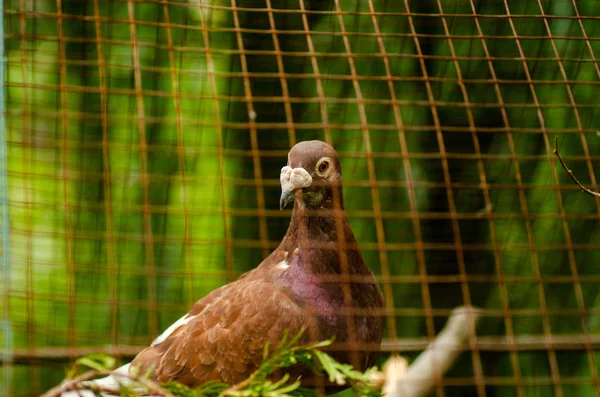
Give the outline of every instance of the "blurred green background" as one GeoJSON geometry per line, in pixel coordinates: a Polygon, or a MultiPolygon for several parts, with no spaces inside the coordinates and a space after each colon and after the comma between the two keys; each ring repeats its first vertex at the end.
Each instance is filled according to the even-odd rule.
{"type": "MultiPolygon", "coordinates": [[[[31,349],[33,358],[14,364],[11,396],[37,395],[62,380],[68,360],[49,360],[34,352],[47,347],[143,346],[185,312],[195,300],[257,265],[284,235],[291,213],[278,211],[279,173],[291,144],[306,139],[330,140],[342,157],[347,213],[368,262],[381,282],[389,310],[386,340],[431,336],[442,327],[450,309],[466,302],[485,308],[479,336],[564,336],[579,339],[600,332],[600,201],[582,194],[550,154],[555,134],[560,138],[562,155],[581,181],[593,188],[600,169],[600,64],[600,3],[594,0],[571,1],[429,0],[234,0],[154,1],[94,0],[6,0],[4,4],[10,230],[10,288],[7,292],[14,350],[31,349]]],[[[596,396],[600,393],[597,344],[566,349],[504,349],[464,354],[437,396],[596,396]]]]}

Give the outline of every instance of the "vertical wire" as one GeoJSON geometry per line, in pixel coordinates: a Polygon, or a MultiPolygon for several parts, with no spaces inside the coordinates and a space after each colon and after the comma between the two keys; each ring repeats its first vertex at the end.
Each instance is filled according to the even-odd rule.
{"type": "MultiPolygon", "coordinates": [[[[459,236],[456,235],[456,214],[449,171],[448,159],[445,148],[439,117],[436,106],[433,92],[423,53],[416,28],[410,8],[409,0],[404,0],[404,3],[408,18],[410,28],[418,58],[419,63],[427,94],[431,114],[434,124],[441,162],[443,170],[448,204],[451,210],[450,216],[452,220],[455,243],[455,247],[457,251],[463,248],[459,236]]],[[[438,374],[435,379],[436,391],[436,396],[441,396],[446,395],[442,386],[442,379],[441,372],[436,369],[435,373],[438,374]]],[[[428,334],[434,334],[433,318],[427,319],[428,334]]],[[[438,366],[437,360],[434,360],[433,365],[438,366]]]]}
{"type": "MultiPolygon", "coordinates": [[[[574,252],[574,248],[566,212],[564,207],[561,193],[559,188],[560,182],[557,176],[554,179],[557,188],[556,193],[560,216],[566,243],[570,269],[573,280],[574,291],[583,329],[586,349],[590,371],[593,380],[596,396],[600,393],[599,389],[598,370],[595,357],[595,353],[592,346],[580,277],[574,252]]],[[[583,131],[583,125],[581,119],[575,100],[572,89],[557,47],[542,3],[538,0],[538,3],[543,20],[561,75],[563,79],[569,100],[577,125],[577,129],[582,145],[591,182],[593,186],[597,185],[593,167],[590,157],[589,149],[583,131]]],[[[600,213],[600,200],[596,200],[596,208],[600,213]]],[[[553,167],[554,174],[557,170],[553,167]]]]}
{"type": "MultiPolygon", "coordinates": [[[[509,349],[509,355],[514,374],[517,392],[517,397],[524,397],[525,393],[523,383],[523,379],[516,347],[514,327],[511,313],[507,286],[506,285],[500,252],[497,242],[497,232],[494,217],[490,215],[490,239],[493,241],[495,264],[502,304],[503,314],[509,349]]],[[[479,20],[474,2],[476,0],[469,0],[474,19],[475,24],[485,56],[493,83],[501,114],[502,119],[507,132],[507,137],[510,150],[511,160],[515,169],[515,179],[518,187],[518,191],[521,205],[526,207],[526,198],[521,175],[520,168],[516,153],[514,142],[507,111],[498,80],[496,71],[493,65],[488,47],[479,20]]],[[[525,222],[529,222],[528,218],[525,222]]]]}
{"type": "Polygon", "coordinates": [[[64,209],[65,213],[64,218],[65,236],[66,240],[65,251],[67,266],[67,291],[68,323],[68,333],[69,347],[74,348],[76,344],[76,287],[74,253],[74,242],[73,223],[71,213],[72,207],[70,203],[71,199],[70,185],[72,180],[70,166],[69,129],[67,87],[67,75],[65,45],[65,41],[63,33],[63,27],[62,0],[56,0],[59,55],[60,83],[59,87],[60,97],[60,107],[61,129],[62,140],[61,144],[62,152],[62,173],[64,209]]]}
{"type": "Polygon", "coordinates": [[[112,180],[110,166],[110,140],[108,106],[108,84],[106,74],[106,62],[104,54],[102,33],[100,19],[100,11],[99,0],[94,0],[94,17],[95,31],[97,43],[97,54],[100,98],[101,104],[102,151],[103,169],[102,177],[103,181],[104,209],[106,234],[106,240],[108,280],[108,285],[110,301],[110,318],[111,340],[113,345],[117,345],[119,341],[119,291],[117,257],[115,236],[114,229],[114,215],[112,203],[112,180]]]}
{"type": "MultiPolygon", "coordinates": [[[[417,251],[423,252],[422,247],[422,239],[420,229],[416,224],[414,215],[416,211],[416,202],[414,189],[412,183],[412,176],[404,134],[404,130],[398,102],[392,79],[392,74],[388,57],[379,25],[373,0],[368,0],[369,10],[381,57],[385,69],[395,122],[397,127],[402,154],[403,165],[407,182],[407,188],[409,199],[409,203],[411,210],[411,218],[415,235],[416,245],[420,245],[417,251]]],[[[390,280],[389,284],[390,286],[386,291],[386,305],[390,312],[387,318],[387,324],[390,329],[388,335],[392,335],[394,339],[398,337],[396,318],[394,311],[395,306],[390,280]]],[[[431,309],[429,289],[423,291],[424,307],[426,311],[431,309]]],[[[387,255],[386,258],[386,269],[384,277],[390,278],[389,269],[387,265],[387,255]]],[[[421,262],[421,255],[417,252],[418,261],[421,262]]]]}
{"type": "Polygon", "coordinates": [[[7,155],[7,142],[5,118],[5,66],[4,61],[5,57],[4,50],[4,7],[3,0],[0,0],[0,31],[3,35],[0,41],[0,76],[1,80],[0,89],[0,200],[1,212],[0,239],[2,242],[2,252],[0,262],[1,272],[3,281],[1,298],[3,311],[2,326],[3,353],[1,359],[3,369],[2,372],[3,376],[2,385],[0,392],[1,396],[10,396],[13,371],[13,339],[12,326],[9,313],[9,298],[10,276],[9,262],[10,260],[10,224],[8,202],[8,184],[7,155]]]}
{"type": "MultiPolygon", "coordinates": [[[[544,338],[548,346],[548,355],[552,384],[556,397],[563,397],[558,362],[555,349],[552,343],[552,334],[546,296],[543,286],[542,276],[540,268],[539,259],[535,245],[533,230],[531,222],[526,222],[528,240],[528,244],[532,261],[532,268],[536,281],[536,286],[542,317],[542,325],[544,334],[544,338]]],[[[533,101],[536,109],[536,113],[548,152],[551,153],[551,149],[546,131],[546,124],[531,75],[523,47],[514,23],[508,0],[503,0],[505,11],[508,18],[508,22],[516,44],[533,101]]],[[[556,184],[558,185],[557,177],[553,157],[549,154],[553,176],[556,184]]],[[[530,219],[528,210],[523,214],[526,219],[530,219]]],[[[527,208],[526,202],[524,208],[527,208]]]]}
{"type": "Polygon", "coordinates": [[[572,0],[573,9],[574,9],[581,32],[584,39],[589,52],[591,61],[597,76],[600,80],[600,68],[594,52],[594,47],[593,49],[592,43],[585,29],[582,16],[580,15],[576,0],[572,0]]]}
{"type": "Polygon", "coordinates": [[[276,59],[282,92],[284,107],[285,108],[286,122],[290,143],[290,148],[296,144],[296,134],[291,103],[286,75],[285,74],[284,64],[276,27],[271,0],[266,0],[267,11],[274,47],[274,51],[276,55],[276,59]]]}
{"type": "MultiPolygon", "coordinates": [[[[378,42],[383,56],[390,93],[394,110],[394,115],[398,131],[400,145],[407,184],[407,188],[409,195],[409,202],[411,213],[411,221],[413,226],[415,238],[415,248],[417,255],[417,264],[419,271],[419,275],[427,334],[428,338],[432,341],[435,337],[435,333],[433,321],[433,314],[430,289],[427,277],[425,251],[421,226],[419,218],[417,201],[409,156],[407,141],[404,132],[404,126],[400,112],[398,100],[391,77],[391,71],[383,40],[379,32],[378,42]]],[[[412,28],[412,20],[410,16],[410,11],[405,4],[408,21],[412,28]]],[[[374,21],[376,21],[373,8],[372,12],[374,21]]]]}
{"type": "MultiPolygon", "coordinates": [[[[23,142],[22,153],[23,159],[22,163],[23,171],[23,185],[25,205],[25,246],[24,250],[26,273],[26,301],[27,321],[28,347],[33,356],[35,353],[36,347],[35,294],[32,255],[32,211],[31,207],[32,201],[32,182],[30,176],[31,171],[32,131],[32,126],[30,122],[27,106],[31,106],[30,101],[29,91],[27,87],[27,71],[28,61],[27,53],[26,28],[25,5],[23,1],[19,1],[20,38],[21,72],[23,84],[22,138],[23,142]]],[[[31,385],[31,389],[35,394],[39,394],[39,369],[37,365],[38,361],[33,357],[28,361],[31,385]]]]}
{"type": "MultiPolygon", "coordinates": [[[[366,158],[373,211],[376,232],[377,246],[383,279],[384,292],[386,309],[393,308],[393,292],[391,287],[386,244],[382,218],[381,207],[377,185],[376,175],[372,152],[371,141],[365,103],[359,81],[359,77],[356,68],[348,34],[344,23],[342,7],[339,0],[334,0],[336,11],[338,21],[350,71],[357,104],[363,140],[365,147],[366,158]]],[[[348,276],[347,269],[343,270],[342,279],[348,276]]],[[[353,327],[349,327],[349,336],[352,336],[351,331],[353,327]]],[[[356,340],[350,339],[351,343],[356,343],[356,340]]],[[[351,326],[354,326],[354,321],[350,321],[351,326]]],[[[395,326],[395,317],[392,322],[395,326]]],[[[349,314],[353,320],[352,313],[349,314]]]]}
{"type": "MultiPolygon", "coordinates": [[[[597,62],[591,42],[588,36],[584,26],[583,21],[579,12],[576,1],[572,0],[572,4],[576,15],[579,26],[590,54],[590,57],[593,62],[594,69],[598,78],[600,79],[600,69],[597,62]]],[[[598,374],[597,363],[595,362],[595,355],[592,349],[590,358],[594,360],[593,364],[593,368],[591,368],[596,394],[600,393],[600,380],[598,374]]],[[[590,335],[589,334],[589,330],[586,329],[586,344],[589,344],[590,335]]],[[[596,199],[597,203],[597,209],[600,205],[600,201],[596,199]]],[[[583,134],[581,134],[581,139],[584,140],[583,134]]],[[[589,156],[586,161],[590,162],[589,156]]],[[[585,305],[583,310],[585,314],[585,305]]],[[[587,151],[587,144],[586,149],[587,151]]]]}
{"type": "Polygon", "coordinates": [[[139,49],[136,31],[135,16],[133,1],[128,0],[128,17],[130,29],[134,73],[136,101],[137,107],[137,124],[139,136],[139,143],[142,196],[142,205],[144,232],[144,246],[147,281],[147,292],[148,296],[147,300],[149,333],[153,336],[158,335],[158,318],[157,303],[156,274],[154,252],[154,237],[152,227],[150,197],[149,191],[148,156],[149,149],[147,143],[145,120],[145,112],[139,49]]]}
{"type": "MultiPolygon", "coordinates": [[[[202,0],[197,0],[199,10],[203,40],[207,66],[207,71],[211,93],[211,100],[213,112],[218,165],[219,171],[219,184],[224,228],[225,244],[225,257],[227,277],[228,282],[234,279],[234,263],[233,245],[231,227],[231,216],[228,209],[229,201],[227,189],[225,181],[225,164],[223,138],[223,129],[220,117],[221,112],[218,97],[218,85],[217,85],[215,64],[211,49],[208,22],[205,17],[205,9],[202,0]]],[[[215,10],[210,11],[215,12],[215,10]]]]}
{"type": "MultiPolygon", "coordinates": [[[[491,203],[488,185],[485,175],[485,171],[481,157],[481,151],[476,131],[475,121],[472,110],[470,106],[471,103],[466,86],[464,82],[460,65],[457,59],[456,53],[442,4],[441,0],[437,0],[438,5],[444,30],[455,69],[458,83],[462,94],[469,124],[469,128],[476,155],[482,193],[484,198],[485,208],[490,210],[485,211],[492,236],[495,237],[494,221],[491,217],[491,203]]],[[[472,305],[466,271],[466,267],[458,220],[453,217],[453,227],[457,244],[457,258],[461,282],[461,288],[464,300],[466,305],[471,306],[472,305]]],[[[469,340],[476,382],[477,392],[479,396],[485,396],[486,392],[482,361],[474,330],[471,330],[469,340]]],[[[454,201],[452,201],[450,210],[455,214],[457,210],[454,201]]],[[[473,328],[473,322],[469,323],[473,328]]]]}
{"type": "Polygon", "coordinates": [[[165,28],[167,35],[167,39],[172,87],[176,121],[177,147],[178,165],[182,187],[181,191],[182,195],[182,199],[184,230],[184,261],[187,277],[188,294],[187,301],[191,304],[195,301],[194,296],[194,281],[195,277],[191,261],[192,256],[191,247],[191,232],[189,211],[188,204],[188,192],[186,178],[186,163],[183,132],[182,120],[181,97],[174,51],[173,37],[171,29],[169,6],[166,0],[163,0],[163,9],[165,21],[165,28]]]}
{"type": "Polygon", "coordinates": [[[316,81],[316,86],[321,116],[321,123],[324,131],[325,141],[330,144],[332,144],[331,130],[327,109],[326,99],[322,76],[319,69],[317,57],[316,58],[314,44],[312,38],[305,5],[304,0],[299,0],[299,5],[301,12],[301,16],[303,24],[303,29],[305,33],[314,77],[316,81]]]}
{"type": "Polygon", "coordinates": [[[266,210],[264,190],[264,183],[262,175],[256,120],[256,114],[253,103],[253,99],[250,79],[248,69],[247,57],[242,35],[242,30],[239,18],[239,9],[236,0],[231,0],[231,4],[235,31],[240,55],[240,60],[244,85],[244,98],[247,108],[247,112],[249,116],[249,125],[251,144],[251,148],[253,163],[254,178],[256,183],[257,211],[259,218],[259,236],[261,244],[263,257],[265,258],[270,254],[265,210],[266,210]]]}

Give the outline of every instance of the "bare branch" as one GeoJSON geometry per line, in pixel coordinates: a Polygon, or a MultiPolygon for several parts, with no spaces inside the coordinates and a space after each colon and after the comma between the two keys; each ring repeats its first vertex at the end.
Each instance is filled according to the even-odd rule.
{"type": "Polygon", "coordinates": [[[110,372],[103,372],[92,370],[84,373],[72,379],[68,379],[44,393],[39,397],[56,397],[61,396],[62,392],[66,389],[70,389],[76,387],[81,383],[89,380],[96,377],[110,374],[110,372]]]}
{"type": "Polygon", "coordinates": [[[385,375],[384,396],[389,397],[423,397],[428,395],[430,391],[456,360],[467,344],[470,336],[475,335],[475,326],[481,315],[480,309],[471,307],[460,307],[455,309],[449,318],[444,328],[436,338],[416,359],[406,370],[401,361],[384,369],[385,375]]]}
{"type": "Polygon", "coordinates": [[[555,139],[555,148],[553,152],[559,160],[563,168],[567,173],[572,180],[580,187],[583,192],[600,199],[600,193],[592,190],[582,185],[576,178],[573,173],[567,166],[559,153],[558,136],[555,139]]]}
{"type": "Polygon", "coordinates": [[[117,396],[121,395],[121,387],[125,384],[130,387],[139,395],[148,395],[164,397],[176,397],[171,393],[162,387],[157,383],[143,376],[130,374],[127,372],[118,370],[110,372],[89,371],[72,379],[69,379],[45,393],[40,397],[66,397],[111,396],[117,396]],[[104,378],[91,380],[99,376],[108,376],[104,378]],[[109,378],[113,378],[111,382],[105,382],[109,378]]]}

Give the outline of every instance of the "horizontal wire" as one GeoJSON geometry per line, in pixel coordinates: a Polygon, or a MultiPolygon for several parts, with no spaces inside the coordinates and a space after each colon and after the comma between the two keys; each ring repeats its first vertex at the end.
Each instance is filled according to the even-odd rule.
{"type": "MultiPolygon", "coordinates": [[[[478,336],[478,349],[487,352],[507,352],[514,348],[520,352],[547,350],[550,345],[557,350],[570,351],[575,351],[583,349],[585,344],[584,335],[580,334],[571,334],[567,335],[553,335],[550,342],[543,341],[543,335],[526,335],[516,336],[512,342],[507,341],[505,337],[499,336],[478,336]]],[[[79,357],[92,354],[108,354],[121,358],[132,358],[147,346],[133,346],[121,345],[119,346],[79,346],[75,348],[67,347],[47,347],[32,349],[14,349],[14,365],[29,365],[32,359],[42,360],[40,364],[52,361],[64,362],[70,360],[74,357],[79,357]]],[[[385,352],[418,352],[424,350],[430,342],[427,338],[399,338],[394,340],[384,339],[380,349],[385,352]]],[[[600,349],[600,336],[592,334],[591,338],[594,348],[600,349]]]]}
{"type": "MultiPolygon", "coordinates": [[[[294,127],[299,130],[311,130],[328,127],[346,131],[360,131],[360,124],[342,123],[297,122],[294,127]]],[[[477,133],[491,133],[508,132],[526,134],[539,134],[543,131],[539,128],[509,127],[497,127],[477,126],[477,133]]],[[[550,134],[575,134],[586,133],[600,136],[600,131],[596,128],[556,128],[548,127],[544,131],[550,134]]],[[[24,115],[49,117],[54,118],[60,112],[38,109],[34,111],[22,109],[9,109],[6,113],[14,115],[24,115]]],[[[69,117],[90,120],[102,120],[102,114],[69,110],[65,112],[69,117]]],[[[42,137],[36,137],[36,139],[29,147],[36,148],[36,143],[47,148],[60,148],[54,139],[42,137]]],[[[287,129],[287,124],[283,122],[256,122],[257,128],[262,129],[287,129]]],[[[416,125],[405,125],[403,131],[410,132],[429,132],[434,131],[434,127],[430,125],[416,125]]],[[[211,122],[195,119],[182,118],[182,123],[187,126],[207,127],[215,125],[211,122]]],[[[385,124],[371,123],[369,128],[373,131],[398,131],[396,124],[385,124]]],[[[147,123],[175,124],[173,119],[166,117],[146,116],[147,123]]],[[[469,133],[468,128],[463,126],[449,125],[439,125],[442,130],[452,132],[469,133]]],[[[243,130],[247,129],[247,123],[241,122],[222,122],[223,126],[229,129],[238,129],[243,130]]],[[[115,142],[110,146],[130,150],[139,150],[138,145],[115,142]]],[[[75,148],[93,148],[98,147],[99,143],[85,142],[72,142],[75,148]]],[[[118,114],[109,117],[114,121],[135,121],[137,117],[118,114]]],[[[247,151],[225,148],[222,149],[230,153],[241,156],[252,156],[247,151]]],[[[213,148],[204,146],[184,148],[190,152],[217,150],[213,148]]],[[[501,154],[463,153],[467,156],[504,156],[501,154]]],[[[277,156],[286,157],[288,153],[283,151],[271,152],[259,149],[259,153],[276,153],[277,156]]],[[[26,146],[23,142],[11,140],[9,135],[9,144],[17,146],[26,146]]],[[[168,147],[154,144],[147,146],[161,150],[168,147]]],[[[29,132],[43,132],[48,131],[37,128],[28,128],[29,132]]],[[[434,152],[426,154],[432,156],[441,156],[434,152]]],[[[518,158],[529,155],[526,154],[517,154],[518,158]]],[[[563,155],[563,159],[570,159],[570,155],[563,155]]],[[[352,156],[355,152],[342,152],[352,156]]],[[[385,154],[390,157],[395,154],[385,154]]],[[[168,149],[173,150],[172,146],[168,149]]]]}
{"type": "MultiPolygon", "coordinates": [[[[5,16],[15,15],[33,17],[37,19],[56,19],[61,18],[65,20],[92,22],[98,20],[105,23],[120,23],[126,25],[132,24],[136,26],[142,26],[189,30],[202,31],[203,27],[192,25],[187,25],[170,22],[164,22],[138,19],[132,20],[125,18],[112,18],[100,16],[93,16],[33,11],[20,12],[15,10],[6,9],[5,16]]],[[[481,38],[493,40],[515,40],[515,35],[467,35],[424,33],[397,33],[381,32],[375,33],[356,31],[334,31],[312,30],[310,35],[333,37],[337,36],[358,37],[415,37],[449,39],[459,39],[480,40],[481,38]]],[[[305,35],[305,30],[285,29],[261,29],[226,27],[208,27],[207,32],[224,33],[255,33],[289,35],[305,35]]],[[[544,35],[518,35],[519,40],[547,40],[551,38],[559,40],[564,39],[588,41],[596,41],[600,38],[590,37],[554,35],[550,36],[544,35]]],[[[546,20],[547,16],[528,16],[532,19],[546,20]]],[[[463,17],[472,19],[480,16],[471,14],[463,17]]],[[[599,15],[586,18],[592,20],[600,20],[599,15]]],[[[249,12],[255,11],[260,13],[260,9],[244,9],[249,12]]],[[[435,17],[435,14],[423,14],[424,17],[435,17]]],[[[438,16],[453,17],[451,13],[438,16]]],[[[582,18],[563,18],[577,20],[582,18]]],[[[407,18],[415,14],[406,14],[407,18]]],[[[237,12],[243,10],[236,7],[237,12]]],[[[514,17],[511,15],[504,18],[514,17]]],[[[336,12],[331,15],[340,14],[336,12]]],[[[462,17],[464,15],[456,15],[462,17]]]]}
{"type": "MultiPolygon", "coordinates": [[[[432,101],[422,100],[400,100],[364,98],[360,100],[355,98],[325,97],[329,104],[357,104],[362,103],[366,105],[409,105],[445,107],[481,109],[498,108],[502,107],[509,109],[600,109],[600,103],[589,104],[551,103],[536,104],[528,103],[509,103],[483,102],[471,103],[436,100],[432,101]]],[[[85,93],[100,94],[100,87],[68,85],[63,88],[58,84],[22,83],[8,82],[4,84],[8,88],[26,88],[77,93],[85,93]]],[[[309,97],[259,96],[254,98],[255,103],[283,103],[287,101],[293,103],[314,104],[319,103],[319,98],[309,97]]],[[[209,99],[225,101],[231,103],[244,103],[246,100],[244,96],[221,95],[194,93],[180,93],[179,96],[183,99],[192,99],[196,100],[209,99]]],[[[116,95],[125,95],[134,97],[136,93],[136,88],[107,88],[106,93],[116,95]]],[[[172,94],[164,91],[152,90],[144,90],[143,94],[148,97],[173,98],[172,94]]]]}
{"type": "MultiPolygon", "coordinates": [[[[211,48],[211,54],[232,55],[277,55],[293,57],[342,58],[371,58],[380,59],[385,55],[377,52],[356,52],[350,53],[323,52],[317,51],[312,52],[261,50],[249,49],[239,50],[235,49],[211,48]]],[[[421,59],[448,61],[460,60],[465,61],[492,61],[513,62],[521,65],[522,59],[515,57],[508,57],[492,56],[488,57],[473,55],[456,56],[429,54],[418,55],[407,53],[391,53],[384,56],[394,59],[406,59],[410,60],[421,59]]],[[[169,47],[165,45],[140,42],[139,47],[151,49],[167,50],[171,49],[184,55],[191,54],[207,54],[206,49],[196,46],[177,46],[169,47]]],[[[576,58],[560,57],[561,62],[571,62],[576,64],[597,63],[594,59],[580,57],[576,58]]],[[[557,62],[557,57],[528,56],[525,60],[537,62],[557,62]]],[[[73,59],[66,59],[64,64],[98,66],[92,61],[73,59]]],[[[96,43],[93,39],[82,37],[70,37],[62,40],[77,43],[96,43]]],[[[122,46],[128,45],[128,41],[108,38],[103,40],[103,44],[122,46]]],[[[35,35],[28,38],[43,41],[59,41],[56,36],[35,35]]],[[[131,66],[125,63],[121,64],[107,63],[107,66],[125,70],[132,70],[131,66]]],[[[179,73],[186,74],[204,74],[208,72],[182,69],[179,73]]],[[[161,66],[141,65],[141,70],[162,70],[161,66]]],[[[7,54],[4,59],[10,63],[19,64],[20,57],[12,58],[7,54]]],[[[54,55],[52,51],[36,49],[34,54],[47,55],[54,55]]],[[[5,38],[16,39],[22,39],[20,34],[5,33],[5,38]]],[[[224,76],[240,73],[234,72],[215,71],[214,73],[224,76]]],[[[42,60],[35,60],[40,64],[54,64],[57,62],[42,60]]],[[[357,75],[358,79],[367,78],[371,76],[357,75]]],[[[121,55],[124,62],[129,59],[127,55],[121,55]]],[[[415,80],[426,78],[422,76],[415,76],[415,80]]],[[[111,58],[119,59],[119,55],[114,54],[111,58]]],[[[312,75],[310,73],[300,74],[300,76],[312,75]]],[[[436,77],[427,76],[428,80],[436,77]]],[[[391,80],[398,76],[390,76],[391,80]]],[[[524,84],[528,81],[521,80],[524,84]]],[[[252,71],[247,74],[252,75],[252,71]]]]}
{"type": "MultiPolygon", "coordinates": [[[[392,242],[379,243],[369,242],[361,242],[359,245],[347,244],[347,248],[360,249],[365,251],[383,249],[390,251],[413,251],[419,248],[435,251],[455,251],[459,247],[454,243],[422,243],[408,242],[404,243],[392,242]]],[[[35,234],[42,237],[67,237],[79,240],[98,241],[104,241],[106,235],[79,231],[75,232],[69,231],[64,232],[39,230],[35,234]]],[[[600,242],[596,243],[580,243],[564,244],[540,243],[536,244],[537,250],[558,251],[570,249],[575,250],[595,250],[600,249],[600,242]]],[[[236,247],[254,248],[261,247],[262,242],[270,249],[276,249],[280,244],[281,240],[269,240],[265,241],[253,239],[239,239],[232,239],[230,243],[236,247]]],[[[225,240],[221,238],[195,238],[191,237],[187,240],[189,244],[195,244],[199,246],[224,245],[225,240]]],[[[498,242],[491,243],[478,243],[470,244],[464,243],[462,246],[465,251],[491,251],[498,242]]],[[[144,243],[144,236],[139,234],[114,232],[115,238],[121,241],[144,243]]],[[[503,251],[529,251],[530,248],[527,243],[505,243],[501,243],[503,251]]],[[[174,243],[182,241],[182,237],[152,236],[152,243],[174,243]]],[[[12,230],[17,234],[32,233],[29,230],[15,226],[12,230]]],[[[313,242],[315,247],[331,248],[330,244],[313,242]]]]}
{"type": "MultiPolygon", "coordinates": [[[[206,77],[212,74],[218,77],[232,77],[242,78],[246,76],[253,78],[276,78],[283,77],[287,79],[312,80],[319,78],[326,80],[352,81],[353,77],[348,75],[324,73],[316,74],[307,73],[265,72],[212,72],[201,70],[188,70],[178,73],[182,76],[188,75],[196,77],[206,77]]],[[[361,81],[384,81],[407,82],[423,82],[428,81],[444,83],[484,84],[527,85],[526,81],[515,79],[476,79],[429,76],[425,78],[421,76],[386,76],[362,75],[357,78],[361,81]]],[[[600,81],[576,80],[540,80],[532,79],[532,83],[538,85],[560,85],[569,84],[575,86],[595,86],[600,85],[600,81]]],[[[140,67],[140,70],[161,73],[165,73],[169,71],[168,67],[149,66],[140,67]]],[[[71,60],[62,63],[67,65],[80,66],[97,66],[91,61],[71,60]]],[[[107,66],[128,71],[134,70],[132,66],[113,64],[107,66]]],[[[36,61],[36,64],[45,65],[60,65],[60,61],[36,61]]],[[[20,59],[6,59],[7,64],[15,66],[20,65],[20,59]]],[[[18,85],[20,83],[13,83],[13,87],[18,86],[26,88],[35,88],[34,86],[18,85]]],[[[84,73],[88,77],[100,75],[97,71],[92,73],[84,73]]],[[[89,87],[87,86],[69,86],[73,87],[89,87]]],[[[277,55],[273,52],[266,55],[277,55]]],[[[107,88],[109,93],[111,88],[107,88]]],[[[123,93],[121,90],[116,92],[123,93]]]]}
{"type": "MultiPolygon", "coordinates": [[[[235,11],[261,13],[271,12],[275,14],[299,14],[333,16],[337,15],[358,16],[394,16],[419,17],[455,17],[493,19],[526,19],[530,18],[539,19],[558,19],[591,20],[600,19],[600,16],[572,15],[550,15],[512,14],[508,15],[504,14],[462,13],[453,13],[451,12],[437,13],[433,11],[429,13],[388,11],[375,11],[371,12],[346,10],[337,10],[333,11],[323,10],[299,9],[280,8],[274,7],[267,8],[263,7],[255,7],[231,6],[207,3],[201,6],[206,10],[235,11]]],[[[170,6],[197,9],[198,5],[185,0],[180,1],[166,0],[112,0],[116,3],[134,3],[164,5],[165,3],[170,6]]],[[[85,3],[86,0],[71,0],[75,3],[85,3]]],[[[10,11],[17,12],[15,9],[10,11]]]]}

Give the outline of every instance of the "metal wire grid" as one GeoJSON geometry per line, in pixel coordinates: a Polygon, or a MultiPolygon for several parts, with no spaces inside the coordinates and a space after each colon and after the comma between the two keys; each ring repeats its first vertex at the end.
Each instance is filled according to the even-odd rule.
{"type": "Polygon", "coordinates": [[[29,379],[29,387],[15,386],[14,394],[37,394],[60,379],[63,371],[50,361],[102,350],[129,357],[206,292],[252,267],[278,244],[290,213],[275,210],[277,174],[289,147],[300,140],[316,137],[334,143],[343,157],[348,210],[363,250],[381,281],[386,299],[386,351],[415,352],[432,339],[451,307],[444,305],[445,293],[456,294],[447,301],[484,306],[483,334],[470,340],[470,356],[463,360],[469,374],[459,372],[440,381],[436,394],[527,395],[533,389],[559,396],[599,392],[595,292],[600,275],[594,267],[600,203],[584,198],[554,164],[550,137],[558,133],[567,146],[565,159],[595,189],[600,157],[598,149],[598,101],[591,92],[598,85],[599,7],[590,1],[529,2],[525,7],[507,2],[437,1],[416,3],[383,1],[273,2],[77,1],[31,2],[6,2],[7,119],[13,243],[11,306],[16,348],[12,351],[16,374],[29,379]],[[541,350],[548,375],[532,372],[523,356],[541,350]],[[159,202],[154,198],[165,186],[177,192],[177,200],[159,202]],[[563,367],[560,357],[585,369],[575,375],[563,367]],[[121,214],[134,214],[135,223],[127,228],[119,222],[121,214]],[[570,332],[556,331],[558,322],[575,322],[570,332]],[[566,267],[544,267],[558,257],[565,258],[566,267]],[[480,301],[484,289],[493,289],[497,298],[480,301]],[[445,228],[447,240],[432,237],[432,230],[445,228]],[[562,299],[551,296],[567,287],[573,290],[562,299]],[[156,246],[175,252],[170,262],[156,246]],[[518,258],[528,270],[508,268],[518,258]],[[489,238],[478,239],[468,233],[483,230],[489,238]],[[129,188],[140,192],[133,200],[123,192],[129,188]],[[506,372],[489,363],[505,360],[506,372]],[[572,352],[586,364],[563,358],[572,352]],[[588,232],[573,237],[574,224],[588,232]],[[143,319],[126,327],[126,316],[143,319]],[[198,186],[209,186],[214,192],[202,195],[198,186]],[[538,229],[558,230],[559,235],[538,233],[538,229]],[[172,163],[167,169],[157,166],[163,158],[172,163]],[[219,229],[219,233],[200,234],[199,229],[219,229]],[[85,213],[104,219],[94,225],[85,213]],[[520,292],[518,286],[529,285],[535,292],[520,292]],[[143,250],[128,259],[127,249],[143,250]],[[194,167],[198,162],[211,167],[208,171],[194,167]],[[38,321],[41,312],[55,321],[38,321]],[[528,323],[540,332],[528,335],[528,323]],[[119,164],[116,158],[136,158],[119,164]],[[481,208],[467,205],[472,198],[481,208]],[[487,111],[495,121],[486,123],[487,111]]]}

